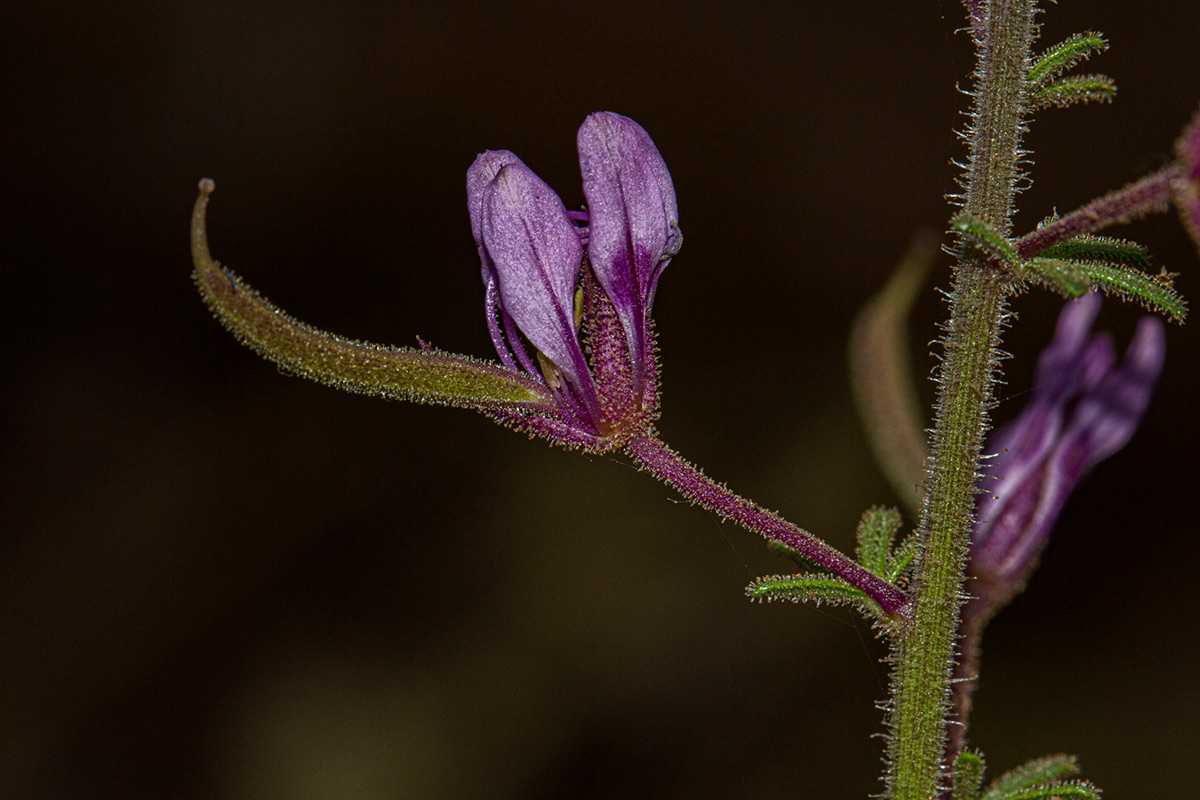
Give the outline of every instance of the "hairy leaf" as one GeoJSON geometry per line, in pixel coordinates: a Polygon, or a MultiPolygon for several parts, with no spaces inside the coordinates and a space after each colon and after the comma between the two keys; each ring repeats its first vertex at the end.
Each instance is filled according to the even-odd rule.
{"type": "Polygon", "coordinates": [[[993,795],[989,792],[985,797],[988,800],[1095,800],[1099,797],[1099,790],[1093,785],[1085,781],[1072,781],[1070,782],[1053,782],[1031,787],[1000,795],[993,795]]]}
{"type": "Polygon", "coordinates": [[[882,576],[887,569],[891,549],[895,535],[901,523],[901,517],[897,508],[873,507],[863,514],[857,529],[857,555],[859,563],[875,574],[882,576]]]}
{"type": "Polygon", "coordinates": [[[1146,249],[1137,243],[1114,238],[1088,235],[1083,235],[1047,248],[1039,254],[1044,257],[1054,259],[1110,262],[1144,268],[1149,267],[1149,259],[1146,249]]]}
{"type": "Polygon", "coordinates": [[[1062,42],[1048,49],[1036,58],[1027,75],[1027,83],[1031,86],[1037,86],[1051,80],[1095,53],[1105,50],[1108,46],[1107,41],[1098,32],[1077,33],[1062,42]]]}
{"type": "Polygon", "coordinates": [[[1033,787],[1058,779],[1078,774],[1079,769],[1076,757],[1063,754],[1057,754],[1032,760],[1005,773],[994,780],[983,795],[981,800],[997,800],[1014,792],[1033,787]]]}
{"type": "Polygon", "coordinates": [[[981,753],[977,751],[964,751],[959,754],[955,761],[954,767],[952,800],[975,800],[979,796],[985,769],[984,759],[981,753]]]}
{"type": "Polygon", "coordinates": [[[986,222],[966,213],[960,213],[950,221],[950,230],[960,234],[990,257],[1014,268],[1019,267],[1020,259],[1011,241],[1002,235],[986,222]]]}

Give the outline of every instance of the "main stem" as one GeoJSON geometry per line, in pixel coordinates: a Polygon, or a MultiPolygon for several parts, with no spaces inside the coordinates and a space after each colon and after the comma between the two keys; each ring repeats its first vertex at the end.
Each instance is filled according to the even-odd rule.
{"type": "MultiPolygon", "coordinates": [[[[946,727],[964,570],[974,516],[975,485],[997,359],[999,335],[1005,317],[1006,281],[997,266],[965,247],[960,247],[951,296],[951,315],[945,335],[928,489],[921,526],[922,552],[912,591],[912,624],[895,638],[889,742],[889,795],[896,800],[928,800],[944,792],[946,727]]],[[[979,56],[964,210],[1007,235],[1010,230],[1014,188],[1018,173],[1024,84],[1034,30],[1033,3],[1028,0],[991,0],[977,32],[979,56]]]]}

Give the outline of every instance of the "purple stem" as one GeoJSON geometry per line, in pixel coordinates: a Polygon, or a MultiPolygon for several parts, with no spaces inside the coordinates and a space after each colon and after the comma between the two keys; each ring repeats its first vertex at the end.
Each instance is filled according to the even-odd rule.
{"type": "Polygon", "coordinates": [[[1135,182],[1095,200],[1088,204],[1035,230],[1017,241],[1016,249],[1021,258],[1031,258],[1051,246],[1077,236],[1099,230],[1114,224],[1123,223],[1150,213],[1167,211],[1173,196],[1172,183],[1181,174],[1179,165],[1173,165],[1158,172],[1149,174],[1135,182]]]}
{"type": "Polygon", "coordinates": [[[908,599],[905,593],[813,535],[776,515],[739,496],[707,476],[665,445],[650,431],[631,440],[626,446],[626,451],[637,464],[661,481],[673,487],[689,500],[725,518],[731,519],[746,528],[799,553],[812,562],[828,570],[865,593],[893,618],[906,620],[908,612],[908,599]]]}

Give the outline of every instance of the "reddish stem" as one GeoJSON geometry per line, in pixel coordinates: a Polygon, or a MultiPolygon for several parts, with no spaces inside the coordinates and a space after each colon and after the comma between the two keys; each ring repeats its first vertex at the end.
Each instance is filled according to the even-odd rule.
{"type": "Polygon", "coordinates": [[[628,442],[625,450],[638,465],[694,502],[802,555],[806,559],[831,572],[865,593],[893,618],[907,619],[908,599],[905,593],[810,533],[732,492],[725,486],[713,480],[662,443],[651,431],[628,442]]]}

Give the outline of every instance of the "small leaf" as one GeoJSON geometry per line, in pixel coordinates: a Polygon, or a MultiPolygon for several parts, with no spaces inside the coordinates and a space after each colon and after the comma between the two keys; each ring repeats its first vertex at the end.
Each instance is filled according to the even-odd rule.
{"type": "Polygon", "coordinates": [[[905,572],[915,559],[919,551],[920,538],[917,533],[913,532],[904,540],[896,550],[894,555],[888,559],[887,567],[881,575],[885,580],[893,583],[905,572]]]}
{"type": "Polygon", "coordinates": [[[954,767],[952,800],[975,800],[979,796],[985,769],[985,764],[982,754],[977,751],[964,751],[959,754],[955,761],[954,767]]]}
{"type": "Polygon", "coordinates": [[[1095,800],[1100,796],[1099,790],[1093,785],[1085,781],[1072,781],[1070,782],[1053,782],[1031,787],[1000,795],[994,795],[990,792],[984,797],[988,800],[1095,800]]]}
{"type": "Polygon", "coordinates": [[[1024,267],[1028,278],[1066,297],[1077,298],[1087,293],[1091,286],[1086,274],[1081,267],[1081,262],[1059,259],[1036,257],[1025,262],[1024,267]]]}
{"type": "Polygon", "coordinates": [[[1085,235],[1048,247],[1039,254],[1047,258],[1055,259],[1108,262],[1144,268],[1149,267],[1149,259],[1146,249],[1137,243],[1108,237],[1085,235]]]}
{"type": "Polygon", "coordinates": [[[776,541],[768,540],[766,543],[768,549],[774,552],[787,557],[798,565],[815,571],[823,574],[832,575],[833,573],[824,567],[809,558],[801,552],[776,541]]]}
{"type": "Polygon", "coordinates": [[[525,375],[499,365],[432,349],[397,348],[368,344],[326,333],[292,318],[211,257],[206,234],[206,207],[214,186],[210,180],[202,181],[190,225],[195,284],[214,315],[242,342],[289,372],[348,391],[389,398],[494,411],[528,411],[555,414],[556,403],[543,385],[525,375]]]}
{"type": "Polygon", "coordinates": [[[1077,262],[1079,268],[1093,284],[1110,294],[1125,300],[1138,300],[1150,309],[1166,315],[1174,321],[1183,322],[1187,315],[1187,302],[1173,289],[1173,275],[1163,272],[1156,276],[1151,276],[1130,267],[1097,262],[1077,262]]]}
{"type": "Polygon", "coordinates": [[[1107,49],[1108,43],[1098,32],[1076,33],[1064,41],[1048,49],[1036,59],[1027,74],[1026,80],[1030,86],[1036,86],[1052,79],[1096,53],[1107,49]]]}
{"type": "Polygon", "coordinates": [[[1114,80],[1106,76],[1095,74],[1076,76],[1070,76],[1033,89],[1029,92],[1026,102],[1029,110],[1037,110],[1047,108],[1052,106],[1062,108],[1076,103],[1093,101],[1108,102],[1114,98],[1117,90],[1114,80]]]}
{"type": "Polygon", "coordinates": [[[860,564],[880,577],[887,570],[890,552],[895,535],[901,523],[901,517],[899,511],[893,508],[873,507],[862,514],[857,530],[857,556],[860,564]]]}
{"type": "Polygon", "coordinates": [[[994,780],[980,800],[997,800],[1014,792],[1080,773],[1077,760],[1073,755],[1057,754],[1032,760],[1005,773],[994,780]]]}
{"type": "Polygon", "coordinates": [[[859,589],[834,576],[819,574],[804,574],[800,575],[779,575],[760,578],[749,585],[746,590],[747,597],[764,601],[788,600],[794,602],[810,601],[817,603],[847,604],[856,606],[866,613],[886,617],[885,612],[867,595],[859,589]]]}
{"type": "Polygon", "coordinates": [[[966,213],[960,213],[950,221],[950,230],[961,234],[990,257],[1014,268],[1019,268],[1020,259],[1012,243],[986,222],[966,213]]]}

